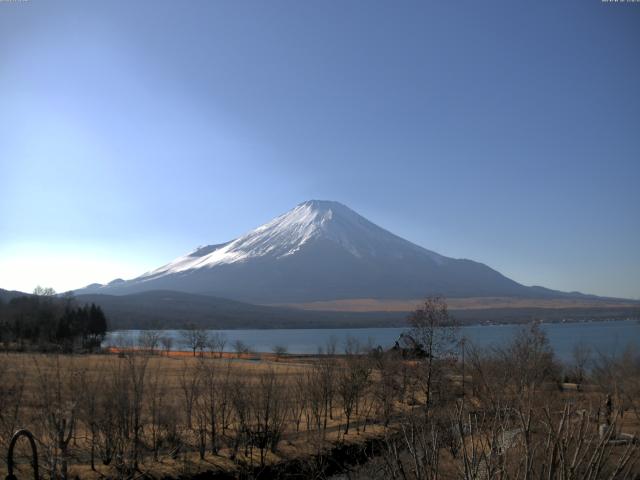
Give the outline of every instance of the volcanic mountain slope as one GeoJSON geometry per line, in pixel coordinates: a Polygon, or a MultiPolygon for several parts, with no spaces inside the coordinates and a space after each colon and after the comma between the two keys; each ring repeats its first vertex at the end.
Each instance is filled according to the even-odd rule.
{"type": "Polygon", "coordinates": [[[255,303],[289,303],[361,298],[394,299],[411,299],[436,294],[452,297],[497,297],[512,296],[534,298],[552,298],[570,295],[538,287],[525,287],[483,264],[469,260],[448,258],[407,241],[374,224],[339,202],[314,200],[302,203],[286,213],[236,239],[226,243],[201,247],[161,267],[128,281],[117,280],[106,285],[92,285],[76,292],[119,295],[154,290],[170,290],[210,295],[255,303]]]}

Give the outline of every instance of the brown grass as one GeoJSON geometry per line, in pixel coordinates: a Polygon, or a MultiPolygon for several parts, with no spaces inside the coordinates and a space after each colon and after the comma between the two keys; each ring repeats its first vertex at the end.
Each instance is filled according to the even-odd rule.
{"type": "MultiPolygon", "coordinates": [[[[217,353],[192,356],[193,352],[172,352],[168,355],[159,353],[143,357],[148,359],[147,372],[161,372],[167,386],[166,396],[173,405],[182,405],[181,377],[185,371],[196,371],[198,366],[204,365],[230,369],[231,376],[246,378],[251,384],[268,372],[274,372],[287,388],[286,395],[293,395],[294,380],[300,375],[310,371],[321,358],[316,356],[301,356],[266,354],[224,354],[220,359],[217,353]]],[[[81,370],[89,376],[98,377],[112,365],[123,360],[120,356],[134,354],[142,356],[143,352],[120,351],[113,349],[107,355],[70,355],[60,356],[10,353],[0,355],[0,371],[6,379],[16,375],[25,375],[22,421],[18,426],[31,429],[38,435],[42,434],[39,406],[41,387],[39,379],[54,372],[47,372],[55,358],[59,359],[62,371],[81,370]]],[[[304,425],[298,433],[292,420],[288,420],[276,453],[267,452],[266,465],[302,458],[309,458],[321,448],[326,449],[340,442],[361,444],[372,438],[380,438],[388,431],[374,414],[370,418],[371,422],[366,424],[362,415],[354,415],[349,435],[343,435],[344,416],[337,400],[327,425],[326,436],[322,441],[314,432],[305,431],[304,425]]],[[[258,465],[257,452],[246,457],[241,449],[235,461],[231,459],[232,451],[228,443],[224,444],[216,456],[207,451],[204,459],[200,459],[195,447],[195,433],[187,431],[183,424],[183,434],[187,446],[177,458],[171,458],[165,450],[156,462],[147,450],[142,458],[139,467],[140,473],[156,478],[181,476],[186,477],[200,472],[213,471],[237,472],[242,464],[258,465]]],[[[73,442],[69,476],[94,479],[118,477],[113,465],[103,466],[98,459],[95,472],[88,466],[88,433],[86,425],[80,423],[73,442]]],[[[558,394],[557,386],[547,384],[544,395],[557,396],[558,402],[575,401],[596,406],[601,403],[603,393],[590,389],[583,391],[570,389],[558,394]]],[[[640,432],[640,423],[637,417],[629,413],[624,415],[621,424],[623,431],[633,433],[640,432]]],[[[442,465],[443,471],[455,471],[454,460],[443,450],[442,465]]],[[[454,390],[460,391],[462,377],[450,371],[447,376],[454,390]]],[[[395,413],[412,411],[412,404],[397,401],[394,406],[395,413]]],[[[30,473],[22,447],[20,477],[24,478],[30,473]]],[[[467,397],[468,404],[473,408],[481,406],[475,397],[467,397]]],[[[0,462],[0,479],[6,475],[6,466],[0,462]]],[[[375,383],[380,380],[379,372],[373,371],[372,378],[375,383]]],[[[416,367],[415,362],[401,361],[408,367],[416,367]]],[[[0,438],[0,445],[6,446],[7,438],[0,438]]],[[[337,358],[338,365],[344,365],[341,358],[337,358]]],[[[393,421],[389,429],[397,427],[393,421]]],[[[473,379],[466,375],[467,383],[473,379]]],[[[424,400],[418,394],[417,401],[424,400]]]]}
{"type": "MultiPolygon", "coordinates": [[[[318,357],[285,355],[279,357],[274,354],[246,354],[224,353],[220,359],[218,354],[198,353],[194,357],[192,352],[175,351],[168,354],[159,352],[148,356],[147,375],[154,371],[161,371],[167,386],[166,396],[172,404],[179,404],[183,401],[180,379],[186,368],[194,372],[198,364],[216,365],[222,368],[231,368],[231,377],[242,377],[253,383],[264,373],[275,372],[288,388],[292,386],[295,378],[312,367],[318,357]]],[[[247,457],[240,451],[235,462],[230,459],[231,450],[228,446],[220,449],[217,455],[211,455],[208,450],[204,460],[200,459],[195,447],[194,433],[184,433],[190,446],[176,459],[171,458],[166,452],[160,456],[159,462],[154,462],[151,453],[146,453],[140,464],[140,471],[155,478],[195,474],[199,472],[220,470],[230,472],[237,470],[239,463],[258,465],[257,453],[247,457]]],[[[30,429],[40,437],[40,415],[38,403],[41,387],[38,382],[41,375],[54,374],[46,371],[51,365],[54,355],[9,353],[0,355],[5,378],[14,375],[24,375],[25,383],[23,402],[23,421],[18,427],[30,429]]],[[[92,479],[117,477],[113,465],[105,466],[96,459],[96,471],[92,471],[88,463],[89,434],[85,425],[79,425],[73,443],[69,476],[92,479]]],[[[289,421],[276,453],[267,452],[267,464],[272,464],[316,453],[316,439],[302,428],[296,433],[293,421],[289,421]]],[[[322,443],[328,447],[335,442],[358,443],[381,433],[382,427],[378,425],[354,426],[363,420],[356,415],[352,418],[352,429],[347,437],[341,433],[343,417],[337,401],[327,425],[326,436],[322,443]]],[[[126,354],[145,355],[141,352],[121,351],[111,348],[108,354],[80,355],[60,355],[61,369],[67,371],[80,369],[89,376],[99,377],[110,363],[122,360],[121,356],[126,354]]],[[[19,478],[31,474],[23,444],[17,451],[19,456],[19,478]]],[[[0,479],[6,475],[6,465],[0,462],[0,479]]],[[[0,438],[0,446],[7,446],[8,438],[0,438]]],[[[39,463],[43,464],[43,454],[41,450],[39,463]]]]}
{"type": "MultiPolygon", "coordinates": [[[[507,297],[469,297],[467,298],[447,298],[448,307],[452,310],[476,310],[506,308],[545,308],[554,309],[577,308],[638,308],[638,302],[620,300],[574,299],[527,299],[507,297]]],[[[279,304],[277,305],[306,310],[359,312],[407,312],[412,311],[421,303],[421,299],[395,300],[386,300],[367,298],[348,299],[299,303],[279,304]]]]}

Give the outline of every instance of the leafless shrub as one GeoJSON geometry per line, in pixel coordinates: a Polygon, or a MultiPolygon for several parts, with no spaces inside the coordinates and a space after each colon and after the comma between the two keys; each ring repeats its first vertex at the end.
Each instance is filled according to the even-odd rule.
{"type": "Polygon", "coordinates": [[[209,336],[208,344],[208,348],[211,353],[218,353],[218,357],[221,358],[223,354],[225,347],[227,343],[227,338],[222,332],[216,332],[209,336]]]}
{"type": "Polygon", "coordinates": [[[79,410],[79,417],[88,430],[90,446],[90,463],[91,469],[95,471],[95,462],[98,433],[99,409],[98,410],[99,397],[98,393],[101,393],[101,386],[102,378],[97,374],[85,371],[79,375],[80,389],[81,394],[79,398],[80,407],[79,410]]]}
{"type": "Polygon", "coordinates": [[[160,334],[158,331],[150,330],[146,330],[141,333],[138,338],[138,344],[141,349],[146,352],[152,355],[155,354],[156,350],[160,343],[160,334]]]}
{"type": "Polygon", "coordinates": [[[269,450],[275,452],[284,430],[286,415],[285,388],[282,380],[272,369],[259,375],[256,390],[252,396],[251,415],[251,421],[249,427],[250,440],[253,446],[258,448],[260,456],[260,463],[263,467],[265,461],[265,451],[269,450]]]}
{"type": "Polygon", "coordinates": [[[231,457],[235,459],[238,453],[240,446],[244,444],[245,450],[245,455],[249,455],[249,449],[250,443],[249,439],[250,427],[251,403],[248,383],[246,378],[236,377],[230,382],[231,392],[231,401],[233,408],[234,418],[233,427],[234,433],[233,438],[232,453],[231,457]]]}
{"type": "Polygon", "coordinates": [[[17,428],[23,416],[23,399],[25,388],[25,382],[24,367],[14,368],[9,368],[8,362],[2,361],[0,363],[0,390],[0,446],[4,451],[8,446],[8,440],[17,428]]]}
{"type": "Polygon", "coordinates": [[[377,352],[372,355],[373,368],[378,372],[379,377],[377,381],[373,382],[372,388],[377,414],[382,418],[384,427],[388,426],[394,411],[395,403],[402,398],[402,376],[401,371],[403,368],[396,352],[377,352]]]}
{"type": "Polygon", "coordinates": [[[292,422],[295,426],[295,431],[299,433],[302,419],[304,413],[307,409],[307,392],[305,380],[305,376],[301,374],[297,374],[291,382],[290,389],[291,394],[289,397],[289,416],[292,422]]]}
{"type": "Polygon", "coordinates": [[[419,374],[418,380],[422,386],[427,406],[433,402],[434,394],[433,390],[435,385],[442,381],[443,369],[446,361],[450,359],[453,354],[456,343],[456,329],[453,320],[449,315],[446,302],[441,297],[430,297],[409,316],[410,331],[409,336],[413,341],[417,350],[421,353],[420,358],[421,367],[414,371],[419,374]]]}
{"type": "Polygon", "coordinates": [[[250,347],[241,340],[237,339],[238,340],[234,340],[233,347],[239,359],[240,355],[247,354],[250,352],[250,347]]]}
{"type": "Polygon", "coordinates": [[[168,356],[172,349],[173,343],[173,339],[170,335],[165,335],[160,338],[160,343],[167,356],[168,356]]]}
{"type": "Polygon", "coordinates": [[[36,374],[37,403],[37,410],[42,431],[41,439],[45,449],[45,457],[50,477],[66,479],[68,475],[68,464],[70,452],[70,443],[74,435],[79,412],[79,401],[81,397],[79,376],[83,373],[70,356],[62,360],[58,354],[48,357],[33,357],[36,374]],[[66,360],[66,365],[61,363],[66,360]]]}
{"type": "Polygon", "coordinates": [[[163,444],[171,429],[168,424],[176,419],[171,419],[170,410],[168,408],[166,377],[160,368],[156,366],[147,374],[147,387],[146,402],[148,414],[148,432],[150,436],[149,441],[153,454],[154,460],[158,462],[160,448],[163,444]]]}
{"type": "Polygon", "coordinates": [[[496,411],[505,405],[514,407],[518,404],[533,405],[541,399],[540,392],[552,388],[559,380],[560,368],[554,357],[546,335],[535,324],[519,331],[512,341],[503,347],[481,349],[471,346],[467,358],[467,366],[471,376],[472,392],[484,406],[496,411]]]}
{"type": "Polygon", "coordinates": [[[622,413],[627,409],[631,409],[640,421],[640,351],[635,345],[631,344],[624,350],[607,355],[602,353],[595,359],[593,369],[593,378],[603,392],[609,394],[622,413]]]}
{"type": "Polygon", "coordinates": [[[569,380],[574,381],[579,384],[583,383],[585,380],[587,375],[587,371],[592,359],[592,351],[588,344],[581,342],[574,346],[572,353],[572,361],[569,367],[569,380]]]}
{"type": "Polygon", "coordinates": [[[371,364],[368,356],[361,353],[360,348],[356,341],[352,339],[347,342],[345,350],[345,358],[344,363],[337,376],[337,391],[340,397],[342,404],[342,409],[345,416],[346,423],[344,429],[344,435],[348,434],[352,415],[355,411],[357,415],[363,401],[370,381],[371,369],[371,364]]]}
{"type": "Polygon", "coordinates": [[[181,331],[181,335],[184,342],[187,346],[193,353],[194,358],[196,356],[196,352],[199,351],[202,353],[207,346],[209,340],[207,331],[196,327],[191,325],[181,331]]]}
{"type": "Polygon", "coordinates": [[[282,345],[275,345],[272,349],[272,351],[276,356],[278,358],[282,356],[286,355],[288,350],[286,346],[282,345]]]}
{"type": "Polygon", "coordinates": [[[178,380],[184,403],[184,409],[186,425],[190,430],[193,426],[193,416],[194,404],[199,392],[201,379],[196,370],[189,362],[183,361],[178,380]]]}
{"type": "Polygon", "coordinates": [[[204,450],[206,449],[207,437],[211,453],[214,454],[218,453],[220,425],[224,413],[223,404],[226,400],[227,396],[224,374],[215,362],[201,362],[199,370],[199,381],[200,387],[196,402],[196,406],[198,422],[198,427],[199,449],[201,458],[204,458],[204,450]]]}
{"type": "Polygon", "coordinates": [[[306,393],[306,401],[307,430],[314,435],[317,449],[319,454],[325,436],[326,428],[327,411],[329,404],[327,394],[329,389],[326,384],[327,380],[326,370],[319,366],[314,366],[313,368],[306,371],[304,375],[304,386],[306,393]]]}

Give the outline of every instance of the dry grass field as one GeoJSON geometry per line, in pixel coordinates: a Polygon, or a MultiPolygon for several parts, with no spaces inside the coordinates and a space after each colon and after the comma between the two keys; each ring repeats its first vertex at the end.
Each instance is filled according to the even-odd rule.
{"type": "MultiPolygon", "coordinates": [[[[542,333],[534,328],[523,332],[502,350],[483,351],[469,347],[465,363],[442,355],[433,344],[432,355],[414,356],[405,351],[367,353],[354,346],[344,355],[290,356],[286,355],[161,353],[140,350],[114,351],[93,355],[66,355],[11,353],[0,354],[0,448],[5,452],[11,433],[18,428],[30,428],[38,441],[40,473],[43,478],[187,478],[204,473],[210,478],[323,478],[349,467],[361,478],[433,479],[524,478],[638,478],[640,457],[640,355],[633,351],[594,363],[588,374],[579,362],[562,367],[555,362],[542,333]],[[559,474],[569,468],[573,473],[568,476],[559,474]],[[564,377],[576,383],[561,383],[564,377]],[[366,459],[363,466],[352,465],[366,459]]],[[[30,475],[25,442],[17,450],[19,479],[30,475]]],[[[0,475],[5,476],[7,464],[0,463],[0,475]]]]}
{"type": "MultiPolygon", "coordinates": [[[[510,297],[470,297],[466,298],[448,298],[447,303],[451,310],[516,309],[545,308],[543,309],[602,308],[616,309],[639,308],[640,303],[626,300],[578,298],[540,299],[530,299],[510,297]]],[[[278,304],[278,306],[284,306],[306,310],[358,312],[411,312],[423,301],[419,299],[399,300],[387,300],[363,298],[358,299],[350,299],[288,304],[278,304]]]]}
{"type": "MultiPolygon", "coordinates": [[[[211,470],[233,472],[259,465],[266,465],[315,454],[337,442],[361,442],[381,433],[381,428],[374,419],[373,398],[359,399],[360,412],[352,412],[350,420],[351,430],[345,434],[345,414],[336,398],[329,399],[323,391],[304,409],[305,398],[321,368],[317,357],[277,357],[269,353],[259,357],[247,354],[193,356],[189,351],[150,355],[140,352],[122,352],[99,355],[6,354],[1,356],[3,421],[0,444],[5,452],[10,432],[21,426],[32,430],[40,446],[41,473],[61,466],[52,459],[64,450],[69,477],[97,478],[126,476],[124,459],[117,459],[118,449],[131,455],[131,438],[123,446],[121,435],[134,437],[139,429],[137,471],[153,477],[176,476],[211,470]],[[247,434],[249,423],[258,431],[261,419],[265,421],[263,430],[255,435],[275,430],[278,437],[277,450],[250,442],[246,445],[238,438],[247,434]],[[59,434],[70,435],[68,447],[56,445],[59,434]],[[219,429],[213,455],[211,428],[219,429]],[[272,404],[266,405],[260,401],[267,395],[272,395],[272,404]],[[7,413],[14,409],[16,420],[12,422],[7,413]],[[92,445],[94,453],[94,469],[90,468],[92,445]],[[113,444],[113,452],[108,452],[109,442],[113,444]],[[252,418],[239,419],[244,413],[252,418]]],[[[19,448],[20,470],[25,474],[29,469],[23,448],[19,448]]],[[[332,361],[328,374],[336,375],[341,363],[332,361]]],[[[6,464],[1,464],[0,475],[6,475],[6,464]]]]}

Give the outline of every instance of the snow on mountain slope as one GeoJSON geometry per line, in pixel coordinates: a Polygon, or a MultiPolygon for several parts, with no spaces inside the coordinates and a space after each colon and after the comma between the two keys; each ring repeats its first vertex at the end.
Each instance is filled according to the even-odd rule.
{"type": "Polygon", "coordinates": [[[286,213],[242,236],[226,244],[201,247],[159,268],[140,276],[140,280],[201,268],[246,261],[252,258],[268,256],[277,259],[295,254],[313,239],[322,237],[331,241],[348,251],[355,257],[362,258],[368,256],[395,256],[402,259],[404,250],[425,253],[438,263],[442,263],[445,257],[417,246],[377,226],[347,207],[337,202],[312,200],[303,203],[286,213]]]}
{"type": "Polygon", "coordinates": [[[104,286],[83,288],[76,293],[126,294],[160,289],[211,295],[255,303],[290,303],[357,298],[408,299],[434,294],[456,297],[473,296],[552,296],[559,292],[536,290],[513,281],[487,266],[470,260],[448,258],[409,242],[374,224],[339,202],[311,200],[300,204],[288,212],[228,243],[201,247],[159,268],[127,281],[118,281],[104,286]]]}

